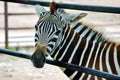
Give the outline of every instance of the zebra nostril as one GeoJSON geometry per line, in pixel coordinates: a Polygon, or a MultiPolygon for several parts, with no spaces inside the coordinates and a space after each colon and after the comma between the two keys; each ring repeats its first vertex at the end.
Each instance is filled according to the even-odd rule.
{"type": "Polygon", "coordinates": [[[44,66],[46,58],[45,57],[44,53],[42,51],[38,51],[36,52],[32,55],[31,60],[32,61],[34,66],[37,68],[42,68],[44,66]]]}

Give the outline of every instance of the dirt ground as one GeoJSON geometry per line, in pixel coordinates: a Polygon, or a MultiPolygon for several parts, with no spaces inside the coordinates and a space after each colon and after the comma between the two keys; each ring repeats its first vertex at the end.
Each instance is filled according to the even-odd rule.
{"type": "MultiPolygon", "coordinates": [[[[69,80],[62,72],[58,67],[52,65],[46,64],[45,65],[43,68],[35,68],[30,60],[25,59],[11,56],[2,54],[0,54],[0,80],[69,80]]],[[[25,49],[21,49],[18,51],[23,52],[27,52],[23,50],[25,49]]],[[[31,51],[26,51],[29,52],[31,51]]],[[[26,50],[28,50],[27,48],[26,50]]]]}
{"type": "MultiPolygon", "coordinates": [[[[7,55],[0,54],[0,80],[69,80],[62,72],[58,67],[47,64],[42,68],[40,69],[34,68],[30,60],[15,57],[7,55]]],[[[98,30],[98,31],[102,30],[105,34],[107,38],[108,36],[110,39],[110,40],[120,43],[120,14],[111,14],[92,12],[88,12],[88,16],[82,20],[88,23],[93,24],[99,27],[94,28],[98,30]]],[[[9,43],[10,46],[17,45],[18,49],[17,50],[21,52],[27,52],[32,54],[34,50],[34,48],[31,49],[27,48],[18,48],[22,45],[26,46],[31,45],[29,46],[34,46],[34,29],[30,30],[9,30],[9,37],[24,36],[33,36],[29,38],[16,38],[18,39],[9,38],[9,42],[16,41],[16,43],[9,43]],[[27,41],[28,39],[32,41],[33,42],[19,43],[17,42],[20,41],[27,41]]],[[[17,28],[15,27],[21,28],[25,27],[32,28],[30,27],[34,28],[34,26],[38,18],[37,15],[29,15],[15,16],[11,15],[10,17],[9,15],[9,28],[17,28]]],[[[34,6],[28,6],[21,4],[19,4],[9,3],[9,7],[8,11],[11,13],[35,13],[35,11],[34,6]]],[[[120,8],[120,0],[113,0],[115,1],[107,0],[73,0],[79,3],[90,4],[100,5],[119,6],[120,8]]],[[[1,34],[0,38],[0,42],[2,42],[4,41],[4,30],[1,28],[4,28],[4,17],[2,14],[4,13],[3,2],[0,1],[0,34],[1,34]]],[[[74,2],[71,0],[65,0],[65,2],[74,2]]],[[[2,44],[0,43],[0,47],[3,47],[4,43],[2,44]]],[[[78,13],[80,12],[75,11],[78,13]]],[[[57,0],[53,0],[55,1],[57,0]]],[[[58,0],[60,1],[62,0],[58,0]]],[[[62,2],[64,2],[63,0],[62,2]]]]}

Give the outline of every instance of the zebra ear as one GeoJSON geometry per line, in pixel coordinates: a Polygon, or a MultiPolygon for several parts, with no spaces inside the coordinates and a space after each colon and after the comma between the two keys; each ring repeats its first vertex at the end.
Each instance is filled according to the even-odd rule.
{"type": "Polygon", "coordinates": [[[87,13],[74,14],[62,13],[61,12],[62,19],[63,21],[68,23],[75,22],[85,17],[86,15],[87,17],[87,13]]]}
{"type": "Polygon", "coordinates": [[[38,4],[34,6],[36,7],[35,8],[38,16],[40,16],[43,12],[47,12],[46,11],[43,7],[38,4]]]}

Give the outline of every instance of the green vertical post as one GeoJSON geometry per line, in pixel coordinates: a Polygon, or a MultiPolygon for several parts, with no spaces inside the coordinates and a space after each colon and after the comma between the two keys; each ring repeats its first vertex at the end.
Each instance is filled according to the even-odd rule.
{"type": "Polygon", "coordinates": [[[7,2],[4,2],[4,16],[5,18],[4,19],[5,23],[4,21],[5,25],[5,29],[4,27],[5,31],[5,48],[8,48],[8,7],[7,2]]]}

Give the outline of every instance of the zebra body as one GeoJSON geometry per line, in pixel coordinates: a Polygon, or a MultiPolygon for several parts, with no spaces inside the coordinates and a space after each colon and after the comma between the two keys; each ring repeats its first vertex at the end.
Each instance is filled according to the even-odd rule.
{"type": "MultiPolygon", "coordinates": [[[[36,31],[35,35],[36,49],[35,53],[33,53],[37,55],[33,55],[33,63],[37,64],[38,56],[40,56],[36,52],[40,50],[45,55],[51,55],[51,57],[55,60],[66,62],[74,64],[81,66],[83,66],[95,69],[102,71],[108,72],[114,74],[120,75],[120,45],[112,42],[110,42],[104,39],[104,37],[99,33],[98,32],[86,27],[86,29],[82,23],[77,23],[76,26],[72,26],[72,24],[68,22],[69,21],[67,17],[67,21],[66,23],[64,18],[66,18],[60,14],[64,14],[63,13],[57,12],[57,8],[55,11],[45,11],[44,9],[37,5],[36,8],[37,11],[40,16],[40,18],[36,25],[36,31]],[[40,11],[41,10],[43,11],[40,11]]],[[[62,69],[63,71],[70,79],[75,80],[90,80],[99,79],[101,80],[102,78],[91,75],[90,75],[76,71],[74,71],[67,69],[62,69]]]]}

